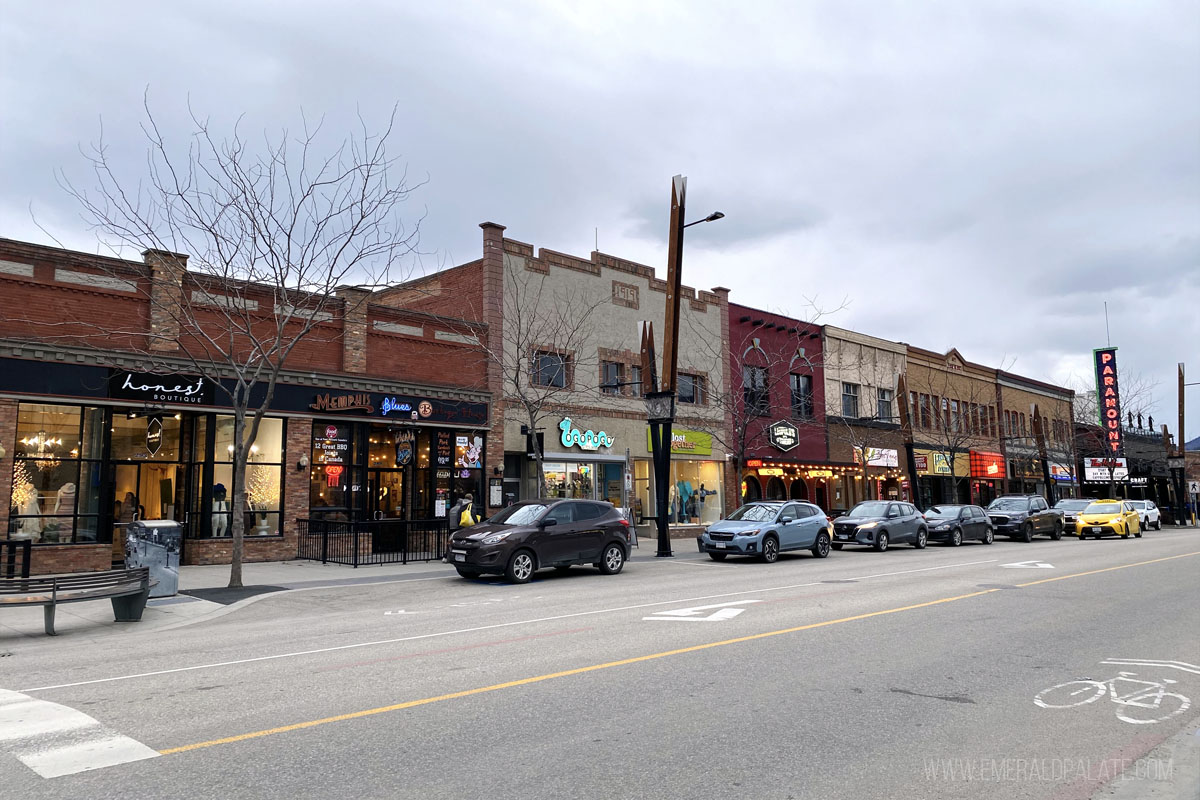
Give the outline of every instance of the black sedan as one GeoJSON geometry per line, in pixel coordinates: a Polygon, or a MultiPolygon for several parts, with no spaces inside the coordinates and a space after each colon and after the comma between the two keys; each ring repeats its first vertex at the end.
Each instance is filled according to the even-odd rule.
{"type": "Polygon", "coordinates": [[[486,574],[502,574],[513,583],[527,583],[537,569],[548,567],[564,570],[575,564],[591,564],[607,575],[619,574],[628,556],[631,543],[629,524],[609,502],[579,500],[539,500],[518,503],[505,509],[484,522],[456,531],[451,538],[448,559],[462,577],[471,578],[486,574]]]}
{"type": "Polygon", "coordinates": [[[928,539],[932,542],[942,541],[952,546],[960,546],[964,540],[976,540],[989,545],[994,541],[994,526],[982,507],[974,505],[947,504],[934,506],[923,512],[928,524],[928,539]]]}

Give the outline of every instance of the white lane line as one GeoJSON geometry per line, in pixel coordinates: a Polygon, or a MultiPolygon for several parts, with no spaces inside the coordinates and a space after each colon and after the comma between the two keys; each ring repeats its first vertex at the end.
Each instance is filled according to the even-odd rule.
{"type": "Polygon", "coordinates": [[[1200,675],[1200,665],[1196,665],[1185,662],[1169,660],[1133,659],[1112,658],[1102,661],[1101,663],[1110,665],[1155,667],[1175,669],[1195,674],[1200,675]]]}
{"type": "Polygon", "coordinates": [[[30,697],[23,693],[0,689],[0,749],[9,753],[44,778],[51,778],[158,757],[158,752],[135,740],[104,726],[94,718],[75,709],[55,703],[30,697]]]}
{"type": "MultiPolygon", "coordinates": [[[[126,680],[295,657],[463,634],[560,620],[586,616],[621,612],[659,606],[769,592],[781,591],[821,585],[822,580],[798,584],[730,592],[686,598],[682,598],[603,609],[599,609],[467,628],[335,646],[153,671],[22,689],[23,692],[35,692],[126,680]]],[[[840,580],[861,580],[991,563],[1000,559],[982,560],[848,578],[840,580]]]]}

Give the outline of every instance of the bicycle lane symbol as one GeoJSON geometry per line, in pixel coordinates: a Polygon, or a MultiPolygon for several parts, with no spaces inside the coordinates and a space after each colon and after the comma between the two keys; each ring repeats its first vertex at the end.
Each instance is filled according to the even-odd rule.
{"type": "MultiPolygon", "coordinates": [[[[1164,677],[1157,680],[1141,680],[1135,672],[1119,671],[1116,676],[1105,680],[1082,679],[1052,686],[1038,693],[1034,699],[1034,704],[1047,709],[1065,709],[1086,705],[1106,696],[1117,706],[1116,717],[1129,724],[1153,724],[1175,717],[1187,711],[1191,705],[1190,698],[1180,693],[1167,690],[1179,681],[1164,677]]],[[[1136,664],[1161,668],[1181,669],[1186,672],[1200,674],[1200,667],[1180,662],[1142,662],[1129,659],[1112,659],[1102,663],[1136,664]]]]}

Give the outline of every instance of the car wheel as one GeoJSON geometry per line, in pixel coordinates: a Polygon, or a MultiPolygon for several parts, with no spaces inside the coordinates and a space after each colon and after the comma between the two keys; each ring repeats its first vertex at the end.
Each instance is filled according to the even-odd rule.
{"type": "Polygon", "coordinates": [[[840,551],[844,548],[842,543],[832,543],[831,546],[834,551],[840,551]]]}
{"type": "Polygon", "coordinates": [[[472,570],[461,567],[456,567],[456,570],[460,577],[467,579],[473,579],[478,578],[480,573],[478,573],[472,570]]]}
{"type": "Polygon", "coordinates": [[[1063,531],[1063,526],[1061,522],[1056,522],[1053,530],[1051,534],[1051,539],[1056,541],[1061,539],[1063,531]]]}
{"type": "Polygon", "coordinates": [[[819,558],[824,558],[829,555],[830,547],[830,540],[828,534],[823,531],[819,533],[814,546],[811,551],[814,557],[819,558]]]}
{"type": "Polygon", "coordinates": [[[767,563],[773,563],[777,561],[779,552],[779,545],[777,539],[773,536],[767,535],[763,540],[761,559],[767,563]]]}
{"type": "Polygon", "coordinates": [[[619,544],[611,543],[605,549],[602,554],[599,566],[600,572],[606,575],[615,575],[622,571],[625,560],[625,553],[623,549],[619,544]]]}
{"type": "Polygon", "coordinates": [[[983,540],[984,545],[989,545],[993,544],[994,540],[994,532],[991,528],[987,528],[983,540]]]}
{"type": "Polygon", "coordinates": [[[1157,520],[1156,520],[1154,525],[1154,529],[1157,530],[1161,530],[1162,523],[1161,522],[1161,518],[1157,520]]]}
{"type": "Polygon", "coordinates": [[[1134,538],[1142,538],[1142,533],[1140,529],[1139,530],[1135,532],[1134,536],[1136,537],[1134,538]]]}
{"type": "Polygon", "coordinates": [[[519,550],[511,556],[505,571],[505,576],[508,581],[518,584],[526,583],[530,580],[535,569],[535,561],[532,553],[527,550],[519,550]]]}
{"type": "Polygon", "coordinates": [[[949,541],[949,545],[953,547],[961,546],[963,539],[962,530],[957,528],[952,531],[949,541]]]}
{"type": "Polygon", "coordinates": [[[878,552],[883,552],[888,549],[889,541],[889,537],[886,531],[880,531],[877,535],[874,545],[874,549],[878,552]]]}
{"type": "Polygon", "coordinates": [[[1027,543],[1032,542],[1034,529],[1032,523],[1028,522],[1023,527],[1021,533],[1021,541],[1027,543]]]}
{"type": "Polygon", "coordinates": [[[925,528],[919,528],[916,539],[913,544],[915,549],[924,549],[927,544],[927,532],[925,528]]]}
{"type": "Polygon", "coordinates": [[[710,552],[709,551],[708,556],[714,561],[720,562],[725,560],[728,554],[724,553],[710,552]]]}

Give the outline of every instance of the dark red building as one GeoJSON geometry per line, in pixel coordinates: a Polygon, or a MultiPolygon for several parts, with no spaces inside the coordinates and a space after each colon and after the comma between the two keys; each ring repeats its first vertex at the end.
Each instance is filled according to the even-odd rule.
{"type": "Polygon", "coordinates": [[[730,303],[729,308],[729,338],[731,390],[728,449],[734,464],[728,475],[740,481],[739,494],[742,500],[767,499],[806,499],[828,509],[825,486],[834,465],[829,464],[826,431],[822,340],[820,326],[779,314],[730,303]]]}

